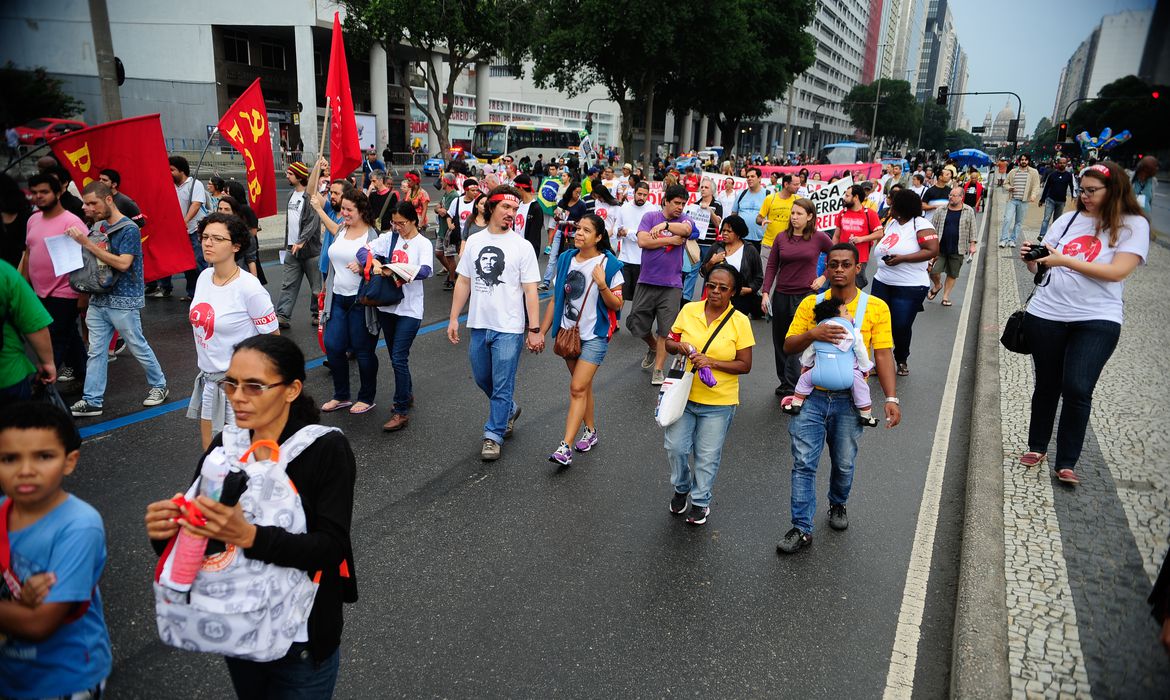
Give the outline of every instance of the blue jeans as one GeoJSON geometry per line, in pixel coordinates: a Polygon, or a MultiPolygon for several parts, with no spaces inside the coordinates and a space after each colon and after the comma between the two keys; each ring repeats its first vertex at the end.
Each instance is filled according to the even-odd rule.
{"type": "Polygon", "coordinates": [[[912,327],[917,314],[923,310],[922,304],[928,292],[928,286],[893,286],[874,280],[871,289],[872,295],[886,302],[890,309],[892,332],[894,344],[893,354],[896,363],[902,364],[908,361],[912,336],[912,327]]]}
{"type": "Polygon", "coordinates": [[[1092,320],[1073,322],[1054,321],[1026,314],[1023,332],[1032,349],[1035,369],[1035,387],[1032,397],[1028,436],[1028,450],[1042,454],[1047,452],[1059,402],[1061,412],[1057,435],[1055,460],[1051,462],[1054,469],[1075,468],[1081,454],[1085,435],[1090,417],[1093,391],[1103,369],[1118,344],[1121,328],[1119,323],[1105,320],[1092,320]]]}
{"type": "Polygon", "coordinates": [[[1045,201],[1042,221],[1039,235],[1042,240],[1051,222],[1062,215],[1066,205],[1066,201],[1055,201],[1050,199],[1045,201]]]}
{"type": "Polygon", "coordinates": [[[823,448],[828,444],[832,469],[828,496],[830,505],[846,504],[850,494],[858,446],[857,441],[864,430],[858,421],[850,390],[828,392],[817,388],[804,402],[800,413],[789,419],[789,430],[794,463],[791,478],[791,509],[793,526],[806,533],[812,534],[816,503],[816,473],[823,448]]]}
{"type": "Polygon", "coordinates": [[[101,407],[107,382],[108,348],[116,330],[126,342],[128,349],[145,370],[148,387],[166,387],[166,380],[163,371],[153,351],[143,335],[139,309],[118,309],[90,304],[86,317],[86,324],[89,331],[89,345],[83,393],[83,400],[94,406],[101,407]]]}
{"type": "Polygon", "coordinates": [[[547,285],[551,283],[556,271],[556,266],[561,247],[563,236],[558,225],[557,232],[554,237],[542,281],[547,285]]]}
{"type": "Polygon", "coordinates": [[[421,324],[420,319],[379,311],[379,321],[387,346],[395,378],[394,404],[393,411],[398,414],[408,414],[413,396],[412,381],[408,362],[410,350],[421,324]]]}
{"type": "Polygon", "coordinates": [[[502,444],[507,424],[517,408],[513,398],[519,361],[524,342],[524,335],[520,333],[506,333],[484,329],[470,329],[469,357],[474,379],[477,385],[489,399],[490,406],[488,419],[484,426],[483,438],[502,444]]]}
{"type": "Polygon", "coordinates": [[[713,486],[718,470],[726,435],[737,407],[733,405],[708,405],[688,401],[681,417],[665,430],[664,446],[671,471],[671,482],[676,493],[689,493],[691,504],[703,508],[710,504],[713,486]],[[694,468],[689,467],[689,456],[694,454],[694,468]]]}
{"type": "Polygon", "coordinates": [[[334,386],[333,400],[350,401],[350,374],[347,352],[351,351],[355,354],[359,372],[360,384],[357,401],[372,405],[375,397],[378,362],[375,351],[377,337],[369,334],[365,320],[365,306],[358,304],[355,297],[333,294],[329,317],[324,330],[323,338],[334,386]]]}
{"type": "Polygon", "coordinates": [[[263,698],[267,700],[329,700],[333,695],[339,669],[339,648],[329,657],[318,664],[312,657],[305,643],[294,643],[285,657],[271,662],[258,662],[235,658],[225,657],[233,687],[238,698],[263,698]]]}
{"type": "Polygon", "coordinates": [[[1016,243],[1019,239],[1028,204],[1022,200],[1012,199],[1006,203],[999,243],[1016,243]]]}

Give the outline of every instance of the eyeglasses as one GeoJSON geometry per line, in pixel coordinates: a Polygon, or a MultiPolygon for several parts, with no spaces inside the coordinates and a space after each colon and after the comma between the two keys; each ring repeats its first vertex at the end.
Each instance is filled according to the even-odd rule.
{"type": "Polygon", "coordinates": [[[731,287],[728,285],[718,284],[711,282],[707,282],[704,286],[708,291],[718,292],[722,293],[730,291],[731,287]]]}
{"type": "Polygon", "coordinates": [[[1099,186],[1097,187],[1082,187],[1082,194],[1086,194],[1090,196],[1094,195],[1099,191],[1107,189],[1107,186],[1099,186]]]}
{"type": "Polygon", "coordinates": [[[252,382],[239,382],[235,380],[225,378],[216,382],[226,395],[230,396],[234,394],[236,390],[242,388],[245,396],[254,397],[260,396],[264,392],[273,388],[287,384],[287,382],[279,382],[267,384],[252,382]]]}
{"type": "Polygon", "coordinates": [[[218,235],[203,234],[200,237],[201,242],[206,242],[210,241],[214,243],[219,244],[232,241],[229,237],[218,236],[218,235]]]}

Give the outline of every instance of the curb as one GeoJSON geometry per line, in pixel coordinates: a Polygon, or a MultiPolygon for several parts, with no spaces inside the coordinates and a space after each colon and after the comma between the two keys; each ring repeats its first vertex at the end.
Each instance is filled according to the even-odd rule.
{"type": "Polygon", "coordinates": [[[994,420],[972,421],[966,481],[966,496],[953,635],[950,696],[954,698],[1011,698],[1011,685],[1008,658],[1005,552],[1003,537],[1003,442],[1000,416],[998,287],[996,247],[992,242],[992,227],[988,226],[987,243],[982,246],[982,291],[976,352],[973,406],[994,406],[994,420]]]}

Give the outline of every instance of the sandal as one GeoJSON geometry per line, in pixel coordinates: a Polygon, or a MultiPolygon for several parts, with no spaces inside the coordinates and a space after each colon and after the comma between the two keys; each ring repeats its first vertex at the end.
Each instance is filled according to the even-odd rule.
{"type": "Polygon", "coordinates": [[[377,405],[373,402],[368,404],[360,401],[355,403],[349,408],[349,412],[353,415],[358,415],[363,414],[373,409],[377,405]]]}
{"type": "Polygon", "coordinates": [[[1075,485],[1079,484],[1079,479],[1073,469],[1069,468],[1064,468],[1055,471],[1055,475],[1060,482],[1072,485],[1075,485]]]}
{"type": "Polygon", "coordinates": [[[945,307],[949,307],[953,306],[953,304],[950,300],[944,299],[941,302],[941,306],[945,307]]]}
{"type": "Polygon", "coordinates": [[[942,287],[930,290],[927,295],[927,300],[932,301],[936,298],[940,291],[941,291],[942,287]]]}
{"type": "Polygon", "coordinates": [[[906,363],[898,363],[897,368],[897,376],[909,376],[909,371],[908,367],[906,363]]]}
{"type": "Polygon", "coordinates": [[[344,400],[345,401],[333,399],[320,406],[322,411],[328,413],[337,411],[349,407],[353,405],[352,401],[344,400]]]}
{"type": "Polygon", "coordinates": [[[1037,452],[1030,451],[1022,454],[1019,458],[1019,463],[1025,467],[1032,468],[1041,464],[1045,459],[1045,454],[1037,452]]]}

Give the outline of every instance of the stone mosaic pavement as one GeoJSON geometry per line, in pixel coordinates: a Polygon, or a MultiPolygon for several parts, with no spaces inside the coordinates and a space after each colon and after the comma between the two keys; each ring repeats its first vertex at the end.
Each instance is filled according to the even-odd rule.
{"type": "MultiPolygon", "coordinates": [[[[1083,482],[1073,489],[1055,480],[1047,464],[1028,470],[1016,462],[1025,449],[1032,380],[1031,358],[1000,349],[1001,416],[1004,446],[1004,536],[1009,662],[1014,698],[1170,698],[1170,662],[1157,640],[1157,630],[1145,601],[1166,551],[1170,522],[1170,432],[1159,427],[1166,414],[1163,398],[1170,392],[1170,378],[1153,359],[1164,355],[1149,349],[1170,346],[1170,309],[1165,302],[1166,279],[1170,276],[1170,245],[1164,236],[1152,246],[1149,262],[1128,280],[1126,290],[1126,318],[1118,348],[1105,369],[1095,393],[1093,413],[1078,474],[1083,482]]],[[[988,284],[997,284],[999,319],[1007,319],[1031,290],[1032,278],[1010,249],[996,250],[996,264],[988,268],[988,284]]],[[[1033,223],[1024,238],[1035,239],[1038,229],[1033,223]]]]}

